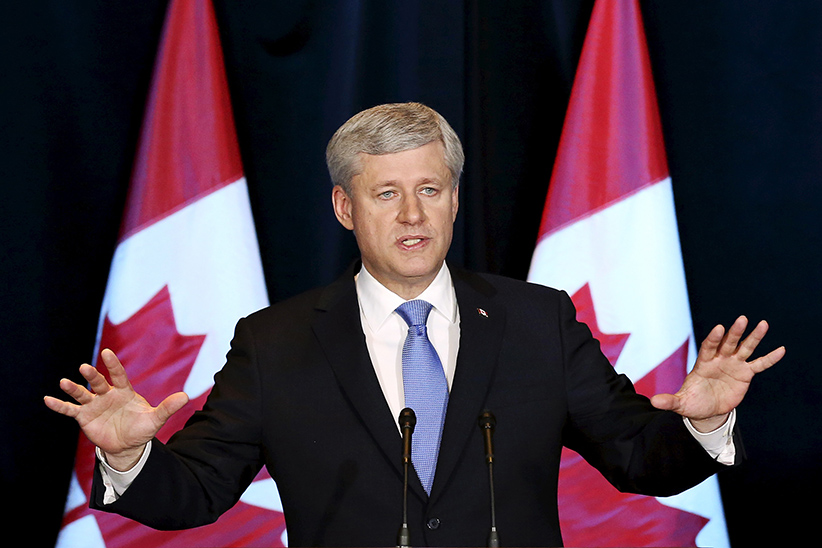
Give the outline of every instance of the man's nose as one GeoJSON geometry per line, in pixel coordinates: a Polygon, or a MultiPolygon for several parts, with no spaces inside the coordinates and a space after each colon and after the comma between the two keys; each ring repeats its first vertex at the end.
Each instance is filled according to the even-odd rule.
{"type": "Polygon", "coordinates": [[[424,210],[421,201],[418,196],[415,195],[407,197],[402,200],[400,212],[400,221],[413,224],[420,222],[424,219],[424,210]]]}

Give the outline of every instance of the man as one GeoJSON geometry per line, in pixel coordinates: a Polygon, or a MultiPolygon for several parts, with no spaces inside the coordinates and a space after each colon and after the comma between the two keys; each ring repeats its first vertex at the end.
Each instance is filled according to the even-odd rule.
{"type": "Polygon", "coordinates": [[[63,379],[61,387],[78,405],[46,397],[47,406],[77,420],[101,456],[90,503],[158,528],[188,528],[211,522],[235,503],[263,465],[278,484],[291,545],[385,546],[394,544],[400,523],[403,491],[402,443],[397,417],[404,406],[415,407],[419,415],[414,438],[425,437],[427,446],[413,449],[407,512],[412,545],[484,546],[490,523],[489,486],[478,415],[487,408],[496,415],[495,458],[496,520],[505,544],[517,546],[561,546],[556,496],[560,450],[564,444],[579,452],[621,490],[668,496],[694,485],[734,459],[733,414],[754,375],[782,359],[784,347],[747,362],[768,328],[763,321],[742,341],[747,321],[739,318],[727,332],[718,325],[702,343],[696,365],[677,394],[657,395],[651,402],[635,394],[628,379],[615,373],[587,328],[576,322],[572,303],[565,293],[511,279],[462,271],[444,263],[457,210],[463,156],[460,142],[443,117],[421,104],[380,105],[356,115],[338,130],[327,148],[334,212],[343,226],[354,232],[362,259],[334,284],[300,295],[239,320],[227,360],[203,409],[165,445],[152,438],[167,419],[188,401],[184,393],[173,394],[154,409],[130,388],[124,369],[110,350],[101,353],[113,384],[86,363],[80,370],[91,390],[63,379]],[[427,353],[422,366],[430,377],[423,383],[410,380],[421,347],[427,353]],[[409,319],[408,302],[428,313],[426,327],[409,319]],[[436,399],[433,405],[416,402],[419,397],[436,399]],[[403,351],[410,340],[423,346],[403,351]]]}

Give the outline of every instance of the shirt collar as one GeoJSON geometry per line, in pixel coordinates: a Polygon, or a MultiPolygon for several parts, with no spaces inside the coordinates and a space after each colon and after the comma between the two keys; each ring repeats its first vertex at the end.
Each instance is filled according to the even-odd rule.
{"type": "MultiPolygon", "coordinates": [[[[371,329],[375,331],[379,330],[399,305],[406,301],[385,287],[372,276],[363,265],[355,279],[359,303],[362,311],[371,329]]],[[[427,301],[433,305],[435,311],[453,324],[456,320],[456,297],[449,269],[444,262],[434,281],[415,299],[421,299],[427,301]]]]}

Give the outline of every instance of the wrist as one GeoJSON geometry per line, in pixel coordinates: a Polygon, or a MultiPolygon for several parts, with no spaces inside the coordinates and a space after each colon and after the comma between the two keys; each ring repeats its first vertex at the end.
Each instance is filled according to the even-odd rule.
{"type": "Polygon", "coordinates": [[[117,453],[101,452],[106,464],[113,469],[119,472],[126,472],[132,469],[140,460],[147,446],[145,445],[139,447],[125,450],[117,453]]]}
{"type": "Polygon", "coordinates": [[[727,421],[731,413],[727,413],[718,415],[704,419],[699,419],[687,418],[695,430],[701,433],[709,433],[717,430],[723,426],[727,421]]]}

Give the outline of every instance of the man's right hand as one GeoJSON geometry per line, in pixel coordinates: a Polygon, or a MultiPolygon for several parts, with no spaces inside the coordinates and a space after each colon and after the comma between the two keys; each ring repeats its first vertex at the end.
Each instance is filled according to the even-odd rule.
{"type": "Polygon", "coordinates": [[[136,464],[142,454],[147,443],[153,438],[168,419],[188,402],[188,396],[181,391],[169,396],[156,407],[152,407],[143,397],[135,392],[129,381],[124,368],[112,350],[105,349],[101,353],[101,358],[108,371],[111,383],[96,369],[88,364],[81,365],[79,371],[88,383],[90,390],[67,379],[60,380],[60,388],[78,403],[71,403],[49,396],[44,397],[45,404],[52,410],[75,419],[88,439],[105,453],[108,464],[117,470],[126,471],[136,464]]]}

